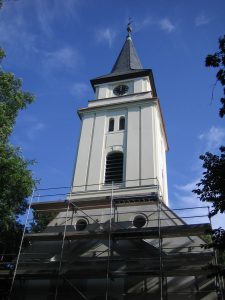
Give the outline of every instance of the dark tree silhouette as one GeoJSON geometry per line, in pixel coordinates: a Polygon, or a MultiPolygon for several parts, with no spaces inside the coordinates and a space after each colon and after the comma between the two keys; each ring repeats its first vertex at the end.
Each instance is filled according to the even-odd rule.
{"type": "MultiPolygon", "coordinates": [[[[198,195],[199,199],[204,202],[208,202],[212,204],[212,210],[210,214],[212,217],[218,213],[225,213],[225,146],[220,146],[220,155],[217,155],[207,152],[203,155],[200,156],[200,158],[203,162],[203,166],[204,170],[202,178],[198,184],[197,182],[197,188],[192,191],[198,195]]],[[[219,39],[219,50],[213,54],[206,57],[205,64],[208,67],[220,68],[219,69],[216,75],[217,81],[219,81],[223,87],[225,84],[225,35],[219,39]]],[[[213,246],[221,251],[225,251],[225,230],[221,228],[212,230],[212,243],[208,244],[208,248],[213,246]]],[[[219,112],[220,117],[223,118],[225,114],[225,99],[223,96],[220,101],[222,105],[219,112]]],[[[222,92],[225,94],[225,87],[222,92]]]]}
{"type": "Polygon", "coordinates": [[[200,156],[200,159],[203,160],[203,167],[205,170],[203,173],[203,177],[197,185],[198,188],[192,191],[198,195],[200,200],[204,202],[208,202],[212,203],[212,207],[211,216],[213,216],[219,212],[224,214],[225,210],[225,147],[221,147],[220,150],[221,154],[217,155],[207,152],[203,155],[200,156]]]}
{"type": "MultiPolygon", "coordinates": [[[[206,57],[205,64],[207,67],[211,67],[218,68],[218,71],[216,75],[217,79],[217,81],[219,81],[223,87],[225,86],[225,35],[221,38],[219,38],[219,50],[213,54],[211,54],[206,57]]],[[[222,106],[220,109],[219,114],[221,118],[225,115],[225,88],[224,88],[223,89],[223,96],[220,100],[222,106]]]]}
{"type": "MultiPolygon", "coordinates": [[[[20,221],[20,216],[26,212],[27,206],[27,197],[31,195],[33,189],[36,183],[30,169],[31,161],[24,159],[20,149],[10,144],[10,136],[13,130],[16,120],[18,114],[21,110],[26,108],[32,102],[34,98],[31,94],[23,91],[21,80],[15,77],[12,73],[4,71],[1,65],[1,62],[5,55],[4,51],[0,47],[0,188],[0,268],[12,270],[13,266],[11,262],[16,255],[17,255],[23,230],[23,226],[20,221]]],[[[0,299],[5,299],[8,292],[9,284],[9,280],[5,279],[0,281],[0,299]]]]}

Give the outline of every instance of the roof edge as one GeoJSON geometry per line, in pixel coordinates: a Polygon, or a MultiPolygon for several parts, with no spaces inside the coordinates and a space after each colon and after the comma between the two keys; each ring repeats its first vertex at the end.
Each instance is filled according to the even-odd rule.
{"type": "Polygon", "coordinates": [[[108,74],[104,76],[95,78],[90,80],[90,81],[92,85],[93,89],[95,89],[94,86],[95,84],[99,84],[106,83],[114,81],[120,81],[120,80],[132,78],[144,76],[149,76],[149,74],[153,71],[150,69],[144,69],[140,70],[134,70],[130,72],[123,73],[117,74],[108,74]]]}
{"type": "Polygon", "coordinates": [[[118,74],[109,74],[106,78],[105,76],[101,77],[98,77],[90,80],[93,89],[95,92],[95,85],[100,84],[116,81],[120,81],[126,79],[130,79],[138,77],[147,76],[149,77],[152,87],[153,95],[155,97],[157,97],[156,87],[155,86],[153,74],[152,69],[143,69],[141,70],[134,70],[133,72],[118,74]]]}

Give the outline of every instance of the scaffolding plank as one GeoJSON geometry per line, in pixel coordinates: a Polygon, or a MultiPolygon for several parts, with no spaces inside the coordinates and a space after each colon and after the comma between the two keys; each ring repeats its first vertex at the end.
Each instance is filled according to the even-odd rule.
{"type": "MultiPolygon", "coordinates": [[[[92,209],[108,207],[110,206],[110,201],[108,198],[104,197],[104,198],[88,200],[82,200],[70,201],[69,208],[69,210],[75,210],[76,208],[85,209],[92,209]]],[[[68,201],[70,200],[56,200],[58,201],[53,201],[33,202],[31,206],[33,210],[42,212],[57,211],[63,211],[67,210],[68,206],[68,201]]]]}
{"type": "MultiPolygon", "coordinates": [[[[147,256],[141,257],[133,256],[133,257],[129,255],[126,257],[114,256],[109,258],[107,254],[104,256],[99,256],[77,257],[73,259],[73,262],[70,262],[69,265],[76,264],[74,265],[82,264],[86,264],[89,266],[90,263],[97,263],[99,264],[107,262],[109,259],[111,263],[135,263],[140,262],[144,263],[159,264],[160,255],[158,252],[158,255],[154,254],[154,256],[147,256]]],[[[184,265],[188,264],[188,267],[191,262],[196,261],[198,265],[213,259],[213,252],[205,252],[183,252],[167,254],[163,253],[161,258],[164,262],[168,263],[176,261],[179,263],[184,259],[184,265]]],[[[40,259],[37,261],[35,257],[34,259],[30,258],[28,260],[24,258],[20,260],[20,265],[25,264],[33,263],[34,264],[38,263],[39,264],[47,264],[51,265],[58,264],[58,261],[52,261],[48,259],[40,259]]],[[[63,262],[66,266],[67,262],[68,261],[64,260],[63,262]]]]}
{"type": "MultiPolygon", "coordinates": [[[[100,277],[105,278],[107,266],[107,261],[103,266],[98,264],[90,265],[86,265],[85,269],[83,265],[75,265],[75,267],[71,266],[71,264],[69,268],[62,269],[60,275],[65,276],[69,278],[96,278],[100,277]]],[[[142,276],[144,275],[153,277],[161,275],[159,265],[145,265],[146,266],[140,265],[131,267],[123,265],[123,270],[119,272],[118,265],[114,269],[111,264],[110,276],[113,277],[136,276],[142,276]]],[[[181,266],[177,267],[177,265],[169,266],[165,265],[163,272],[164,276],[189,276],[205,275],[213,273],[211,269],[207,268],[207,264],[203,265],[200,264],[196,265],[191,264],[188,266],[181,266]]],[[[17,271],[16,278],[39,279],[46,279],[53,278],[58,276],[58,268],[53,269],[45,268],[45,269],[32,266],[31,268],[21,266],[17,271]]],[[[0,270],[0,279],[12,278],[12,271],[4,270],[0,270]]]]}
{"type": "MultiPolygon", "coordinates": [[[[101,197],[93,197],[89,199],[79,199],[70,201],[69,210],[73,210],[77,208],[83,209],[93,209],[106,208],[110,208],[111,202],[111,196],[103,196],[101,197]]],[[[129,206],[141,204],[141,205],[146,204],[156,204],[156,196],[151,194],[135,195],[121,196],[114,197],[113,201],[115,205],[120,206],[125,206],[129,205],[129,206]]],[[[33,202],[31,205],[32,209],[43,212],[56,211],[62,211],[67,209],[69,199],[64,200],[48,201],[37,202],[33,202]]]]}
{"type": "MultiPolygon", "coordinates": [[[[18,271],[15,279],[30,279],[28,280],[37,279],[47,279],[58,278],[58,274],[55,272],[39,272],[35,270],[31,272],[22,272],[18,271]]],[[[110,277],[115,278],[125,277],[130,276],[139,276],[160,277],[160,271],[148,270],[150,271],[138,271],[110,272],[110,277]]],[[[75,279],[105,278],[106,274],[106,270],[100,272],[94,271],[89,271],[81,273],[82,272],[61,273],[68,278],[75,279]]],[[[182,270],[166,271],[163,273],[165,277],[168,276],[168,277],[191,276],[206,275],[211,273],[204,270],[206,269],[199,269],[197,270],[182,270]]],[[[0,271],[0,279],[12,279],[12,275],[8,272],[8,273],[3,275],[0,271]]]]}
{"type": "MultiPolygon", "coordinates": [[[[86,231],[80,232],[81,231],[77,231],[73,232],[66,232],[65,237],[65,238],[69,240],[86,239],[106,239],[108,235],[108,233],[104,232],[90,232],[86,231]]],[[[47,232],[43,233],[37,233],[31,234],[33,233],[25,234],[25,238],[31,241],[54,241],[61,240],[63,237],[63,232],[52,232],[50,233],[47,232]]]]}
{"type": "Polygon", "coordinates": [[[172,226],[162,226],[160,229],[160,233],[159,231],[159,227],[152,227],[137,229],[135,228],[123,230],[117,230],[116,232],[112,232],[112,236],[118,239],[135,238],[155,238],[159,237],[159,235],[164,238],[176,237],[189,236],[196,236],[203,235],[211,233],[211,225],[208,223],[204,223],[202,224],[188,224],[172,226]]]}
{"type": "Polygon", "coordinates": [[[58,201],[35,202],[34,201],[31,205],[32,209],[36,210],[37,211],[52,211],[50,210],[57,211],[62,211],[67,209],[68,204],[67,200],[56,200],[58,201]]]}
{"type": "MultiPolygon", "coordinates": [[[[161,227],[160,230],[161,237],[166,238],[178,237],[187,236],[197,236],[206,234],[210,233],[211,228],[210,224],[207,223],[203,224],[197,224],[170,226],[161,227]]],[[[138,229],[134,228],[122,229],[111,231],[111,238],[121,240],[124,239],[150,239],[159,237],[159,227],[149,227],[138,229]]],[[[108,231],[76,231],[72,232],[66,232],[65,238],[70,240],[85,239],[108,239],[109,235],[108,231]]],[[[42,233],[33,233],[25,234],[25,238],[30,240],[36,241],[47,240],[45,241],[56,240],[60,240],[64,237],[62,232],[44,232],[42,233]]]]}
{"type": "MultiPolygon", "coordinates": [[[[133,257],[134,258],[114,257],[110,258],[106,257],[79,257],[72,261],[64,261],[62,265],[62,273],[84,274],[94,272],[97,270],[101,272],[105,272],[109,262],[111,271],[123,270],[125,272],[150,272],[159,274],[160,268],[160,261],[159,256],[141,258],[133,257]]],[[[178,253],[180,254],[163,255],[163,273],[185,273],[194,274],[195,272],[199,272],[204,269],[207,273],[207,267],[212,261],[213,256],[212,253],[178,253]]],[[[57,272],[59,261],[55,261],[45,260],[37,262],[33,261],[21,260],[18,268],[17,273],[21,274],[36,273],[50,273],[57,272]]]]}

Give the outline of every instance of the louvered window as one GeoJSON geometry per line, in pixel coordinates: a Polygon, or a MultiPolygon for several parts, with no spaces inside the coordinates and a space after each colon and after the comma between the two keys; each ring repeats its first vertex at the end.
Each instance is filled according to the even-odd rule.
{"type": "Polygon", "coordinates": [[[110,132],[114,131],[114,120],[112,117],[109,121],[109,126],[108,131],[110,132]]]}
{"type": "Polygon", "coordinates": [[[106,162],[105,178],[105,182],[106,184],[117,183],[121,183],[123,180],[123,153],[121,152],[112,152],[107,155],[106,162]]]}
{"type": "Polygon", "coordinates": [[[124,130],[125,128],[125,117],[120,117],[119,124],[119,130],[124,130]]]}

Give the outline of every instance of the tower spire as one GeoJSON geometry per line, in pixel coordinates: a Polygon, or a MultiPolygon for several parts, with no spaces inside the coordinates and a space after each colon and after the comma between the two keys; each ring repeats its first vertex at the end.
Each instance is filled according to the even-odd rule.
{"type": "Polygon", "coordinates": [[[102,76],[91,79],[91,83],[94,90],[96,89],[96,85],[102,84],[104,83],[124,80],[126,79],[137,78],[145,76],[149,77],[151,83],[152,91],[153,96],[156,97],[157,95],[154,83],[153,75],[151,69],[145,69],[143,68],[140,60],[136,50],[131,36],[132,30],[132,25],[131,27],[132,21],[130,17],[126,29],[127,33],[126,38],[121,50],[116,60],[110,73],[102,76]]]}
{"type": "Polygon", "coordinates": [[[128,31],[127,39],[130,38],[131,38],[132,27],[131,26],[132,20],[133,19],[129,18],[129,21],[127,25],[127,33],[128,31]]]}
{"type": "Polygon", "coordinates": [[[133,70],[139,70],[143,69],[139,58],[131,38],[132,27],[131,26],[132,21],[130,17],[127,26],[127,30],[128,34],[127,35],[126,40],[118,57],[112,69],[111,74],[114,73],[123,73],[130,72],[133,70]]]}

